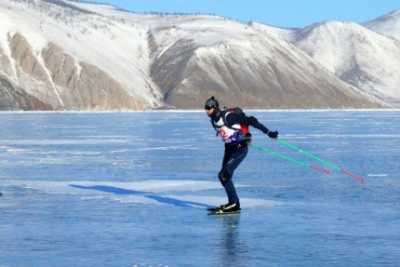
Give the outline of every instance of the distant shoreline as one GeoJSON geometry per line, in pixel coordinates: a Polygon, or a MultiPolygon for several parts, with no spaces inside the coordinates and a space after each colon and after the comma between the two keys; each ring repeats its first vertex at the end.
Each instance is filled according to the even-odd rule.
{"type": "MultiPolygon", "coordinates": [[[[30,110],[26,111],[24,110],[20,110],[0,111],[0,114],[54,114],[58,113],[71,114],[90,114],[88,113],[97,114],[124,113],[202,113],[205,111],[202,109],[168,109],[158,110],[156,109],[152,110],[143,110],[139,111],[131,110],[73,110],[51,111],[39,111],[30,110]]],[[[390,109],[388,108],[383,108],[379,109],[375,108],[371,109],[324,109],[262,109],[242,108],[246,111],[259,112],[283,113],[304,112],[362,112],[400,112],[399,108],[390,109]]]]}

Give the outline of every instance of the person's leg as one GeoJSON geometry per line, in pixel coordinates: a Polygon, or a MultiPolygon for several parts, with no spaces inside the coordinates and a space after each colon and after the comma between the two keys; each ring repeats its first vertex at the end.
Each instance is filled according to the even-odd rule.
{"type": "Polygon", "coordinates": [[[238,195],[237,195],[235,187],[232,180],[233,174],[235,170],[240,164],[246,156],[248,151],[247,147],[241,147],[232,152],[229,158],[226,162],[219,174],[219,178],[221,182],[224,187],[227,194],[229,203],[237,203],[240,207],[240,203],[238,195]]]}
{"type": "Polygon", "coordinates": [[[224,183],[224,188],[228,197],[228,204],[235,203],[240,203],[239,198],[236,191],[235,187],[233,183],[232,178],[228,180],[224,183]]]}
{"type": "MultiPolygon", "coordinates": [[[[220,205],[219,208],[222,208],[230,204],[231,202],[231,198],[233,198],[228,196],[232,196],[232,193],[228,193],[228,191],[226,190],[223,172],[226,165],[231,158],[232,154],[232,152],[235,150],[230,146],[225,144],[224,154],[222,162],[222,166],[220,172],[218,173],[218,177],[221,184],[224,188],[227,193],[228,198],[228,202],[229,203],[220,205]]],[[[231,191],[230,189],[229,191],[231,191]]]]}
{"type": "Polygon", "coordinates": [[[222,165],[222,169],[225,166],[230,159],[234,150],[231,146],[225,145],[223,160],[222,165]]]}

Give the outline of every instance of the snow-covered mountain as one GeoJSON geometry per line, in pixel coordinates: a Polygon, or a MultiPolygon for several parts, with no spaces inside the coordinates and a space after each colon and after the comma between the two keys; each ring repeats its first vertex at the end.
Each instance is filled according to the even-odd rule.
{"type": "Polygon", "coordinates": [[[364,23],[364,26],[374,31],[387,36],[395,38],[399,40],[400,40],[400,10],[397,10],[390,13],[368,22],[364,23]]]}
{"type": "Polygon", "coordinates": [[[400,100],[400,41],[377,33],[366,28],[356,23],[331,21],[310,26],[295,32],[291,41],[299,48],[309,54],[312,58],[338,77],[369,94],[374,95],[386,101],[391,102],[400,100]]]}
{"type": "MultiPolygon", "coordinates": [[[[367,90],[346,76],[337,69],[345,65],[319,59],[328,52],[316,52],[307,46],[312,30],[283,30],[269,26],[255,23],[246,24],[215,16],[197,15],[174,15],[130,13],[108,5],[59,0],[10,0],[0,2],[0,109],[139,109],[172,106],[183,108],[199,108],[208,96],[214,95],[220,98],[224,104],[266,108],[271,107],[377,107],[383,104],[376,96],[386,99],[376,92],[383,91],[373,85],[367,90]]],[[[396,53],[397,42],[377,34],[370,34],[367,40],[379,50],[391,50],[396,53]]],[[[388,87],[386,94],[397,98],[397,92],[388,87]]],[[[347,56],[347,52],[359,53],[346,47],[342,56],[347,56]]],[[[375,73],[371,64],[372,77],[381,77],[375,73]]],[[[334,39],[336,35],[327,36],[334,39]]],[[[393,77],[393,83],[398,81],[393,77]]]]}
{"type": "Polygon", "coordinates": [[[75,7],[64,1],[18,0],[0,2],[0,49],[1,71],[11,85],[22,88],[28,94],[34,97],[56,109],[114,109],[119,108],[138,109],[159,105],[161,97],[149,74],[150,59],[147,38],[147,29],[139,25],[119,23],[89,11],[75,7]]]}
{"type": "Polygon", "coordinates": [[[323,107],[363,105],[364,97],[360,97],[357,91],[341,81],[335,76],[323,69],[304,53],[290,44],[267,33],[261,32],[256,28],[250,26],[216,17],[205,17],[187,18],[176,18],[173,25],[165,28],[165,23],[151,28],[153,47],[153,63],[151,69],[152,77],[158,85],[164,96],[164,100],[169,104],[181,107],[200,107],[207,95],[215,95],[226,103],[262,107],[323,107]]]}

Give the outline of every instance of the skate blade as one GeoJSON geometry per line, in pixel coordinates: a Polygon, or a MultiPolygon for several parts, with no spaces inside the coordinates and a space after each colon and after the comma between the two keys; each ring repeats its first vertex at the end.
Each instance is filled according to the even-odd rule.
{"type": "Polygon", "coordinates": [[[231,215],[240,214],[240,210],[236,211],[225,211],[225,212],[221,210],[215,210],[217,211],[209,212],[208,215],[231,215]]]}

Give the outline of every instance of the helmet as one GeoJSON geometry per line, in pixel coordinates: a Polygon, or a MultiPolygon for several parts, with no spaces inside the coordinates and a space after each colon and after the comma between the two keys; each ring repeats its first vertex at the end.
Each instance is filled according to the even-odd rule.
{"type": "Polygon", "coordinates": [[[214,96],[210,97],[210,98],[206,100],[204,108],[207,110],[214,108],[217,109],[219,108],[219,104],[217,100],[216,100],[214,96]]]}

